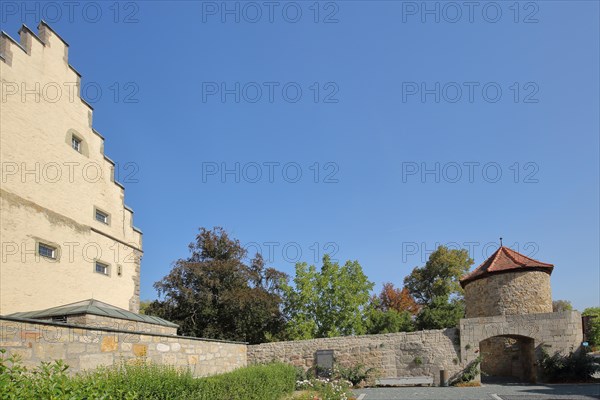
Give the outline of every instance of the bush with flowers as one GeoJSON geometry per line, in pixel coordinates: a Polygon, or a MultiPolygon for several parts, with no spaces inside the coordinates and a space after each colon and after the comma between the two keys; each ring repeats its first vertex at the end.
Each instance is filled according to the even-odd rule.
{"type": "Polygon", "coordinates": [[[352,394],[350,390],[352,383],[348,381],[338,379],[318,378],[312,378],[299,381],[296,382],[296,390],[304,392],[296,399],[301,400],[348,400],[352,398],[352,394]]]}

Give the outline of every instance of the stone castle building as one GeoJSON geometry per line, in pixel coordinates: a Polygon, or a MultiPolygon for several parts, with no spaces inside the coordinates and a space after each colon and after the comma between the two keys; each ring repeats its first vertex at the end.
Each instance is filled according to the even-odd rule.
{"type": "Polygon", "coordinates": [[[25,26],[20,29],[20,42],[3,32],[0,37],[0,132],[2,179],[0,186],[1,218],[0,315],[54,307],[89,299],[95,299],[136,313],[139,308],[140,262],[142,254],[142,232],[133,226],[133,211],[124,204],[124,187],[114,179],[115,163],[104,154],[104,138],[92,125],[93,109],[80,96],[81,75],[68,63],[68,44],[45,23],[40,22],[38,35],[25,26]]]}
{"type": "MultiPolygon", "coordinates": [[[[465,315],[467,319],[474,318],[504,316],[518,316],[549,313],[553,312],[550,278],[554,266],[525,256],[509,248],[502,246],[478,267],[459,281],[465,292],[465,315]]],[[[485,376],[516,378],[522,381],[536,381],[535,363],[536,359],[534,339],[523,335],[508,334],[491,337],[484,340],[479,344],[480,353],[482,358],[481,369],[485,376]]]]}

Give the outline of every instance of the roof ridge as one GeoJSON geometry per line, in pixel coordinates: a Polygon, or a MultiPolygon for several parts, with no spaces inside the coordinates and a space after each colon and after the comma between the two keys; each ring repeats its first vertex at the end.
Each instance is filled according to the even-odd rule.
{"type": "Polygon", "coordinates": [[[512,249],[507,249],[518,255],[530,261],[532,261],[535,263],[540,264],[546,266],[554,266],[554,265],[550,263],[546,263],[530,257],[520,253],[512,249]]]}
{"type": "Polygon", "coordinates": [[[554,265],[549,263],[545,263],[522,254],[508,247],[501,246],[479,266],[471,272],[467,274],[460,279],[460,283],[463,288],[467,284],[472,281],[488,276],[492,274],[516,271],[541,270],[551,275],[554,265]],[[500,256],[501,253],[507,257],[501,259],[500,256]]]}
{"type": "Polygon", "coordinates": [[[501,248],[508,258],[509,257],[514,263],[518,264],[522,264],[510,253],[513,252],[517,254],[521,254],[519,253],[518,253],[513,250],[503,246],[501,246],[501,248]]]}
{"type": "Polygon", "coordinates": [[[490,257],[492,260],[489,266],[488,265],[487,271],[493,270],[493,268],[498,260],[499,255],[503,249],[505,247],[501,246],[494,252],[494,254],[490,257]]]}

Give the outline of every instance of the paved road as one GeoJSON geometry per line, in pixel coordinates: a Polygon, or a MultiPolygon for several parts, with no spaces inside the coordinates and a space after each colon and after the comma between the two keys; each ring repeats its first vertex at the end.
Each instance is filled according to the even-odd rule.
{"type": "Polygon", "coordinates": [[[562,385],[503,385],[485,384],[481,387],[463,388],[449,387],[445,388],[439,387],[415,387],[359,389],[355,391],[360,400],[469,400],[593,400],[600,400],[600,384],[562,385]]]}

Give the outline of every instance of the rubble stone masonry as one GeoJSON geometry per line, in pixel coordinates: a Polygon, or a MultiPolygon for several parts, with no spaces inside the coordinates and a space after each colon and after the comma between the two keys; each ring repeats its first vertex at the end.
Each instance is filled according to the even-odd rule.
{"type": "Polygon", "coordinates": [[[439,371],[443,369],[447,370],[450,377],[461,371],[459,336],[458,329],[433,330],[405,333],[398,333],[317,339],[300,341],[268,343],[248,346],[248,363],[261,363],[273,361],[279,361],[289,363],[307,369],[314,366],[316,350],[334,350],[335,361],[341,365],[349,366],[364,365],[368,368],[375,368],[380,378],[392,378],[406,376],[432,376],[436,384],[439,383],[439,371]]]}
{"type": "Polygon", "coordinates": [[[82,326],[39,322],[12,319],[1,317],[0,322],[0,348],[6,349],[9,354],[20,354],[25,366],[30,367],[38,366],[42,361],[64,360],[70,367],[70,372],[76,372],[93,369],[97,367],[144,360],[160,364],[189,368],[195,376],[206,376],[230,371],[247,365],[247,346],[243,343],[216,341],[177,336],[98,328],[87,328],[82,326]]]}
{"type": "Polygon", "coordinates": [[[500,315],[510,315],[552,312],[552,301],[550,281],[550,275],[541,271],[529,271],[525,272],[513,272],[494,275],[468,283],[465,288],[466,318],[485,317],[500,315]]]}

